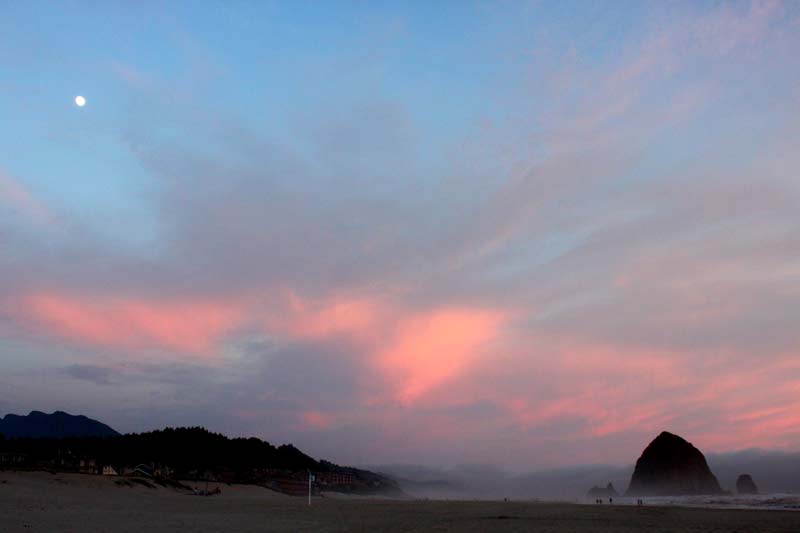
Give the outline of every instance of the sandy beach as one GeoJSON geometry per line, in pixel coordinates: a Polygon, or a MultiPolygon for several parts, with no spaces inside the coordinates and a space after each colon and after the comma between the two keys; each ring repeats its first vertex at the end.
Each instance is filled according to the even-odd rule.
{"type": "Polygon", "coordinates": [[[590,532],[633,531],[800,532],[800,512],[784,511],[668,507],[601,506],[554,503],[488,501],[406,501],[360,498],[316,497],[309,508],[303,498],[290,497],[257,486],[221,485],[222,494],[210,497],[192,496],[185,490],[162,487],[151,488],[139,483],[124,484],[121,478],[40,472],[0,472],[0,531],[184,531],[545,531],[590,532]]]}

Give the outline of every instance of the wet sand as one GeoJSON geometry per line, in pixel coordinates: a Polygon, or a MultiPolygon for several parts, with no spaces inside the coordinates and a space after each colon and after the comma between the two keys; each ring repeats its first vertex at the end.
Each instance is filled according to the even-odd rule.
{"type": "Polygon", "coordinates": [[[444,531],[631,532],[635,531],[754,532],[800,532],[800,512],[669,507],[602,506],[528,502],[406,501],[344,497],[314,498],[310,509],[304,499],[286,496],[261,487],[221,485],[222,495],[207,497],[188,495],[185,491],[162,487],[150,488],[135,483],[131,486],[114,483],[121,478],[38,472],[0,472],[0,532],[33,531],[243,531],[444,531]]]}

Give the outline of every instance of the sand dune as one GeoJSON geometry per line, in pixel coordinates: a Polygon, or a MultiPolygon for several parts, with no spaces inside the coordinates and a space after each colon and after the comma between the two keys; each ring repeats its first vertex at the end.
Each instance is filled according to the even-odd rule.
{"type": "Polygon", "coordinates": [[[37,472],[0,472],[0,531],[194,531],[534,531],[600,532],[623,531],[735,531],[800,532],[800,513],[789,511],[732,510],[661,507],[600,506],[526,502],[402,501],[326,497],[315,498],[310,509],[304,499],[286,496],[261,487],[221,485],[222,494],[210,497],[192,496],[187,491],[163,487],[151,488],[135,483],[130,486],[116,483],[121,478],[37,472]]]}

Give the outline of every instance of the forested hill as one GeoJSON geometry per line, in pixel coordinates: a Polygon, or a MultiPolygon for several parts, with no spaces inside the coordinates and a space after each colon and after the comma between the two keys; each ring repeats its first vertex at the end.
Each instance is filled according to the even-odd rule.
{"type": "Polygon", "coordinates": [[[336,479],[345,479],[349,490],[356,492],[401,492],[393,480],[369,471],[336,465],[326,461],[317,461],[290,444],[277,446],[256,438],[230,438],[199,427],[186,428],[170,428],[145,433],[100,437],[32,438],[5,439],[0,436],[0,452],[11,452],[24,455],[25,464],[32,466],[79,470],[89,463],[99,468],[106,465],[121,470],[143,464],[177,479],[195,479],[200,478],[245,483],[256,483],[282,476],[301,476],[311,472],[319,474],[320,479],[331,478],[330,474],[339,474],[336,479]]]}

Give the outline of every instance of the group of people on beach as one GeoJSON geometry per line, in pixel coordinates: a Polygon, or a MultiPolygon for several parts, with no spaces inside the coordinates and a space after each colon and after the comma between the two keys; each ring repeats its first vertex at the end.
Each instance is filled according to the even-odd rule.
{"type": "MultiPolygon", "coordinates": [[[[637,505],[640,506],[644,505],[643,499],[637,499],[636,502],[637,505]]],[[[601,504],[603,503],[603,499],[599,498],[595,500],[596,505],[597,504],[601,504]]],[[[608,500],[609,504],[613,504],[613,498],[609,496],[608,500]]]]}

